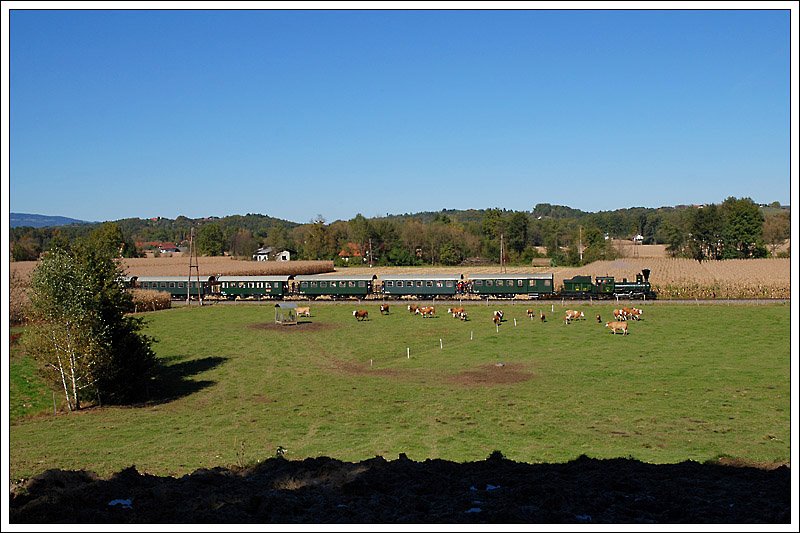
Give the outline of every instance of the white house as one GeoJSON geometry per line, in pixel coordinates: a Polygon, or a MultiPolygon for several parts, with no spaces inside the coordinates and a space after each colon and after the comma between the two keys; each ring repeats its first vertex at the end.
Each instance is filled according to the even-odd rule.
{"type": "Polygon", "coordinates": [[[260,261],[267,261],[271,260],[282,261],[290,261],[290,251],[286,250],[280,252],[276,252],[274,248],[270,247],[262,247],[257,250],[255,254],[253,254],[253,260],[260,261]]]}
{"type": "Polygon", "coordinates": [[[257,250],[253,256],[253,260],[260,261],[267,261],[270,259],[270,255],[274,252],[272,247],[262,247],[257,250]]]}

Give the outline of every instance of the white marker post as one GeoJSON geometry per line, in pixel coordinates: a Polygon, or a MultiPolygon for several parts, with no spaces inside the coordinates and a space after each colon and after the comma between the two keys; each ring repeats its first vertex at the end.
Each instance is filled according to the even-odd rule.
{"type": "Polygon", "coordinates": [[[470,338],[471,342],[473,339],[473,333],[475,332],[471,331],[470,338]]]}
{"type": "Polygon", "coordinates": [[[410,349],[411,348],[407,347],[407,358],[410,359],[410,349]]]}
{"type": "Polygon", "coordinates": [[[443,349],[443,343],[441,337],[440,340],[440,349],[443,349]]]}
{"type": "Polygon", "coordinates": [[[517,321],[515,317],[514,319],[514,324],[516,328],[517,325],[517,321]]]}

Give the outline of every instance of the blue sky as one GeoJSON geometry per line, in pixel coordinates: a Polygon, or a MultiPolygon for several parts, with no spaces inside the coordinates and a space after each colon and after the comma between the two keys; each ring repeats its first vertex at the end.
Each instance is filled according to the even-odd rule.
{"type": "Polygon", "coordinates": [[[328,221],[446,209],[499,208],[528,211],[537,203],[558,204],[593,212],[631,207],[721,202],[729,196],[748,197],[759,203],[790,203],[790,10],[360,10],[11,10],[9,18],[9,210],[99,221],[135,217],[196,217],[259,213],[303,223],[321,214],[328,221]]]}

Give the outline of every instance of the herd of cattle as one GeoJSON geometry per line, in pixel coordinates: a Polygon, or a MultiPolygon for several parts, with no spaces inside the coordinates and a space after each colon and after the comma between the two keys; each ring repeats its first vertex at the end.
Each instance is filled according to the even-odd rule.
{"type": "MultiPolygon", "coordinates": [[[[628,320],[641,320],[643,310],[636,307],[613,309],[614,320],[605,323],[605,327],[610,329],[612,334],[619,332],[624,335],[628,335],[628,320]]],[[[424,318],[435,317],[435,306],[423,306],[409,303],[406,307],[409,312],[416,315],[420,315],[424,318]]],[[[576,320],[585,320],[585,315],[583,311],[569,309],[565,311],[564,321],[567,325],[576,320]]],[[[464,307],[449,307],[446,313],[463,321],[468,321],[468,315],[464,307]]],[[[367,309],[358,309],[353,311],[353,316],[359,321],[367,320],[369,316],[367,309]]],[[[527,309],[525,314],[532,319],[538,315],[541,322],[546,322],[546,316],[544,312],[527,309]]],[[[504,314],[502,310],[493,310],[492,315],[492,321],[499,326],[503,320],[504,314]]],[[[389,304],[380,304],[380,311],[381,315],[389,315],[389,304]]],[[[305,316],[310,316],[310,310],[307,306],[297,309],[298,316],[303,311],[305,316]]],[[[602,323],[601,315],[597,314],[596,319],[598,323],[602,323]]]]}

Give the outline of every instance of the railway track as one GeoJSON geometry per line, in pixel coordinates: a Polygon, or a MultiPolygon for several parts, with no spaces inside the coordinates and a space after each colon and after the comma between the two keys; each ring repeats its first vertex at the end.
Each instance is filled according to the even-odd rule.
{"type": "MultiPolygon", "coordinates": [[[[625,305],[634,304],[638,306],[655,305],[749,305],[790,304],[790,299],[658,299],[654,300],[628,299],[585,300],[565,299],[530,300],[520,299],[499,299],[491,298],[478,300],[468,299],[439,299],[397,300],[365,299],[311,300],[237,300],[233,301],[225,300],[204,300],[202,305],[268,305],[273,306],[279,302],[296,303],[303,305],[335,305],[340,304],[363,305],[377,305],[381,303],[387,303],[391,306],[404,306],[410,303],[430,305],[486,306],[511,305],[530,306],[535,304],[542,305],[550,304],[573,307],[577,305],[606,306],[614,304],[625,305]]],[[[195,301],[188,303],[184,300],[172,300],[172,307],[195,306],[200,306],[199,302],[195,301]]]]}

